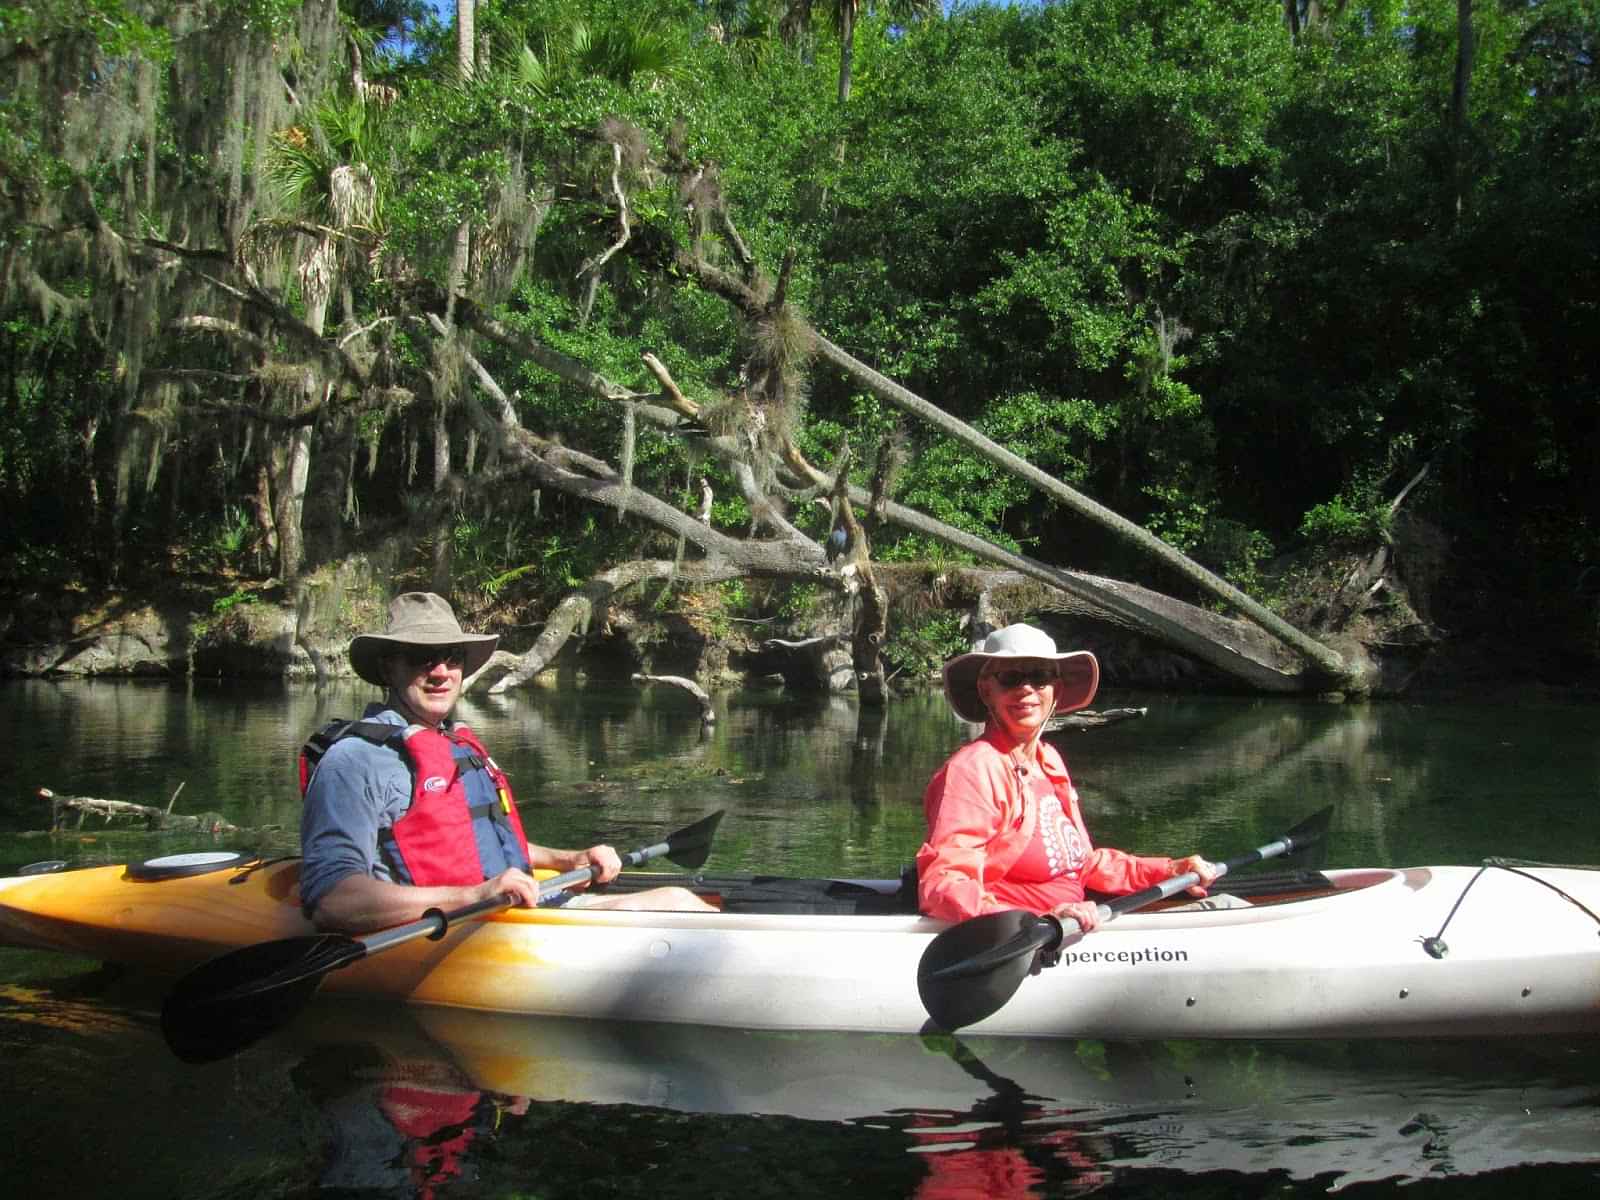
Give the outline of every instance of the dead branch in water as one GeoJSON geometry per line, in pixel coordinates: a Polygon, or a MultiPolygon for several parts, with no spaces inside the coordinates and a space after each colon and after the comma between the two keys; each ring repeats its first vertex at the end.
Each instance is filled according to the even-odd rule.
{"type": "Polygon", "coordinates": [[[81,830],[86,819],[93,817],[108,825],[118,820],[143,825],[146,829],[170,832],[237,833],[239,828],[226,821],[221,813],[205,812],[191,815],[175,814],[167,809],[121,801],[88,797],[59,795],[42,786],[37,792],[38,797],[51,805],[51,832],[62,832],[68,829],[81,830]]]}
{"type": "Polygon", "coordinates": [[[631,676],[632,682],[641,685],[660,685],[673,687],[686,692],[700,704],[702,722],[706,724],[715,723],[716,717],[710,696],[697,684],[688,678],[677,676],[664,676],[641,674],[636,673],[631,676]]]}

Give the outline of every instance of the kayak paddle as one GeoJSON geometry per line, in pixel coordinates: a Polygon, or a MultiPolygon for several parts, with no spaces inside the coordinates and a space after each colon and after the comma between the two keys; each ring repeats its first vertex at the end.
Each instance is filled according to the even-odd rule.
{"type": "MultiPolygon", "coordinates": [[[[967,919],[939,933],[919,958],[917,985],[924,1007],[937,1026],[950,1032],[983,1020],[1004,1006],[1027,976],[1054,964],[1067,937],[1083,936],[1077,922],[1018,910],[1008,910],[967,919]]],[[[1303,864],[1308,856],[1321,848],[1333,812],[1330,805],[1271,842],[1220,864],[1217,877],[1267,859],[1282,856],[1303,864]]],[[[1101,923],[1177,894],[1200,882],[1198,874],[1188,871],[1145,889],[1098,905],[1101,923]]]]}
{"type": "MultiPolygon", "coordinates": [[[[419,937],[440,940],[456,922],[511,906],[513,896],[503,893],[448,912],[430,908],[419,920],[358,938],[332,933],[301,936],[246,946],[211,958],[180,979],[162,1006],[161,1025],[170,1049],[182,1060],[199,1064],[227,1057],[292,1020],[327,973],[419,937]]],[[[660,856],[694,871],[705,863],[723,811],[718,811],[668,836],[663,842],[630,852],[621,859],[626,868],[660,856]]],[[[600,869],[591,865],[539,881],[540,897],[595,878],[600,869]]]]}

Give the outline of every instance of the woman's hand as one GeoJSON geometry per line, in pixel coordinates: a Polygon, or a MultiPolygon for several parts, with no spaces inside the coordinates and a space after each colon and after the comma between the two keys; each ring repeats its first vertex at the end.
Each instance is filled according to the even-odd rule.
{"type": "Polygon", "coordinates": [[[1207,890],[1220,873],[1220,867],[1197,854],[1174,861],[1174,869],[1177,874],[1193,873],[1200,876],[1200,882],[1188,889],[1188,894],[1198,897],[1207,896],[1207,890]]]}
{"type": "Polygon", "coordinates": [[[1068,920],[1076,922],[1081,932],[1087,933],[1093,930],[1100,922],[1099,906],[1091,901],[1068,902],[1051,910],[1051,914],[1064,922],[1068,920]]]}

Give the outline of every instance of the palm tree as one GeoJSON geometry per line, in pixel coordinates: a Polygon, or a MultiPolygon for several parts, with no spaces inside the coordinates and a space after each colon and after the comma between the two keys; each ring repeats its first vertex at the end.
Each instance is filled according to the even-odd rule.
{"type": "Polygon", "coordinates": [[[588,77],[608,79],[626,88],[645,80],[672,78],[682,72],[683,50],[669,35],[648,24],[598,29],[577,18],[561,29],[543,36],[543,55],[524,44],[511,68],[518,80],[543,95],[565,80],[588,77]]]}

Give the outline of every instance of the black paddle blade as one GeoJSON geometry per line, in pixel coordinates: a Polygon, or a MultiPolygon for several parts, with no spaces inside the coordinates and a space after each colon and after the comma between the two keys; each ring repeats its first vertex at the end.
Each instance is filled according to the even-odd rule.
{"type": "Polygon", "coordinates": [[[341,935],[326,934],[286,939],[244,947],[210,959],[181,978],[163,1004],[161,1025],[169,1047],[183,1062],[202,1063],[228,1057],[291,1021],[314,992],[327,972],[362,958],[366,952],[363,944],[341,935]]]}
{"type": "Polygon", "coordinates": [[[1002,1008],[1033,969],[1040,951],[1058,945],[1063,937],[1061,923],[1020,910],[1009,910],[966,920],[941,932],[932,940],[919,961],[917,981],[922,1004],[932,1020],[943,1030],[954,1031],[982,1020],[1002,1008]]]}
{"type": "Polygon", "coordinates": [[[1284,835],[1292,844],[1284,859],[1286,865],[1313,870],[1320,870],[1327,860],[1327,833],[1330,827],[1334,808],[1330,805],[1309,817],[1284,835]]]}
{"type": "Polygon", "coordinates": [[[695,870],[704,865],[708,858],[716,831],[724,814],[724,810],[718,810],[693,824],[669,835],[666,842],[667,848],[664,855],[670,861],[688,870],[695,870]]]}

